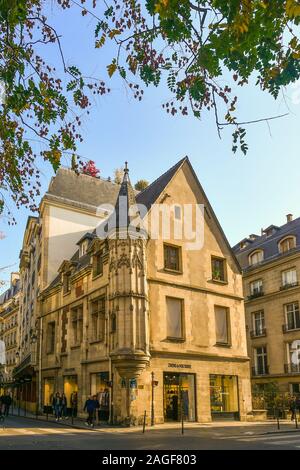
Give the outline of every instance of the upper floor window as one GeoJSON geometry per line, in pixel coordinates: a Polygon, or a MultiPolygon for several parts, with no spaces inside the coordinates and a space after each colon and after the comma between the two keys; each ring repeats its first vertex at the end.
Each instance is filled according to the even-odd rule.
{"type": "Polygon", "coordinates": [[[103,274],[103,252],[102,250],[93,255],[93,277],[103,274]]]}
{"type": "Polygon", "coordinates": [[[288,287],[292,287],[297,285],[297,273],[296,269],[292,269],[282,272],[282,287],[286,288],[288,287]]]}
{"type": "Polygon", "coordinates": [[[216,337],[216,344],[219,345],[229,345],[230,343],[230,326],[229,309],[225,307],[219,306],[215,306],[215,315],[216,337]]]}
{"type": "Polygon", "coordinates": [[[71,290],[71,281],[70,283],[71,274],[69,273],[65,273],[63,276],[63,294],[66,294],[70,292],[71,290]]]}
{"type": "Polygon", "coordinates": [[[225,259],[216,257],[212,257],[211,261],[212,267],[212,278],[215,282],[216,281],[226,282],[227,278],[226,269],[226,263],[225,259]]]}
{"type": "Polygon", "coordinates": [[[279,242],[279,249],[280,253],[285,253],[295,248],[296,246],[296,239],[294,236],[290,236],[285,238],[279,242]]]}
{"type": "Polygon", "coordinates": [[[252,336],[256,337],[263,336],[265,333],[265,315],[263,310],[255,312],[252,314],[253,328],[253,332],[252,336]]]}
{"type": "Polygon", "coordinates": [[[92,302],[91,306],[92,326],[91,336],[93,341],[102,341],[104,340],[105,330],[105,297],[102,297],[92,302]]]}
{"type": "Polygon", "coordinates": [[[49,322],[47,326],[47,354],[54,353],[55,347],[55,322],[49,322]]]}
{"type": "Polygon", "coordinates": [[[79,255],[80,257],[86,254],[88,247],[88,240],[84,240],[84,241],[80,243],[79,250],[79,255]]]}
{"type": "Polygon", "coordinates": [[[250,285],[250,295],[253,296],[259,296],[263,294],[263,282],[260,278],[260,280],[256,280],[251,282],[250,285]]]}
{"type": "Polygon", "coordinates": [[[176,246],[164,244],[164,268],[169,270],[176,271],[181,271],[181,248],[176,246]]]}
{"type": "Polygon", "coordinates": [[[181,220],[181,207],[177,205],[175,206],[174,207],[174,213],[175,219],[180,220],[181,220]]]}
{"type": "Polygon", "coordinates": [[[72,309],[71,314],[72,339],[73,346],[76,346],[81,344],[83,337],[83,309],[82,305],[72,309]]]}
{"type": "Polygon", "coordinates": [[[298,302],[294,302],[286,305],[285,306],[286,326],[288,331],[291,330],[300,329],[300,319],[299,304],[298,302]]]}
{"type": "Polygon", "coordinates": [[[255,364],[254,375],[264,375],[268,374],[268,367],[267,350],[266,346],[262,346],[254,349],[254,358],[255,364]]]}
{"type": "Polygon", "coordinates": [[[168,297],[166,298],[167,328],[167,339],[184,339],[183,318],[183,300],[181,299],[168,297]]]}
{"type": "Polygon", "coordinates": [[[263,250],[256,250],[256,251],[250,254],[249,257],[249,264],[252,266],[256,265],[263,261],[264,257],[264,253],[263,250]]]}

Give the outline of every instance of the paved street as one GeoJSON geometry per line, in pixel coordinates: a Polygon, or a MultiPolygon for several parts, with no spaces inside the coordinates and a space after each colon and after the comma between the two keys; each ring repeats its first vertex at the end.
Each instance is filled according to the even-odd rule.
{"type": "Polygon", "coordinates": [[[282,429],[291,431],[276,433],[274,424],[268,425],[240,425],[194,426],[188,427],[182,437],[179,427],[168,427],[160,426],[154,429],[146,428],[146,433],[142,434],[141,429],[106,428],[93,430],[87,429],[76,429],[66,425],[61,425],[17,417],[9,417],[6,422],[4,429],[0,428],[0,450],[6,449],[15,450],[32,449],[69,450],[73,449],[94,450],[112,450],[117,449],[128,450],[132,449],[143,450],[163,450],[167,449],[174,450],[184,449],[189,450],[220,449],[263,449],[282,450],[287,449],[300,450],[300,431],[294,431],[290,425],[283,425],[282,429]]]}

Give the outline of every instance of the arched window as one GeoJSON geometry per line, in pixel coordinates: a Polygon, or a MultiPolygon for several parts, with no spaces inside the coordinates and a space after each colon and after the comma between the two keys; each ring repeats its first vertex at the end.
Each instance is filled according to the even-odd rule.
{"type": "Polygon", "coordinates": [[[257,250],[253,252],[249,255],[249,264],[252,266],[258,264],[263,261],[264,257],[264,253],[263,250],[257,250]]]}
{"type": "Polygon", "coordinates": [[[279,252],[281,253],[285,253],[291,250],[296,247],[296,237],[294,236],[287,236],[279,242],[279,252]]]}

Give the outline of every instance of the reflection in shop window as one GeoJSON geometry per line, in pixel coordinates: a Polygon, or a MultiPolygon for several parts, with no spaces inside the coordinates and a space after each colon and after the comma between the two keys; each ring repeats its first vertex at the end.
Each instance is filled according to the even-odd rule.
{"type": "Polygon", "coordinates": [[[44,381],[44,406],[50,406],[52,405],[52,401],[54,394],[54,378],[45,378],[44,381]]]}
{"type": "Polygon", "coordinates": [[[211,410],[212,414],[225,413],[238,413],[239,409],[238,399],[237,376],[211,375],[210,378],[210,388],[211,406],[211,410]]]}
{"type": "Polygon", "coordinates": [[[78,389],[77,376],[65,376],[64,379],[64,393],[66,397],[67,401],[67,408],[70,408],[71,406],[71,400],[72,394],[79,392],[78,391],[78,389]]]}
{"type": "Polygon", "coordinates": [[[166,421],[180,421],[183,413],[184,420],[189,421],[196,421],[195,392],[195,374],[175,373],[169,372],[171,373],[164,373],[164,417],[166,421]]]}

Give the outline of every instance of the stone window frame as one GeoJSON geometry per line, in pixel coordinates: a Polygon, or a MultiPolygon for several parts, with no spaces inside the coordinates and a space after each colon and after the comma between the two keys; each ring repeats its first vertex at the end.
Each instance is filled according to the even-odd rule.
{"type": "Polygon", "coordinates": [[[181,274],[183,273],[182,266],[182,247],[179,245],[174,244],[170,243],[163,243],[163,259],[164,271],[169,272],[167,273],[181,274]],[[177,250],[178,256],[178,269],[171,268],[167,266],[166,259],[166,249],[168,249],[169,248],[177,250]]]}

